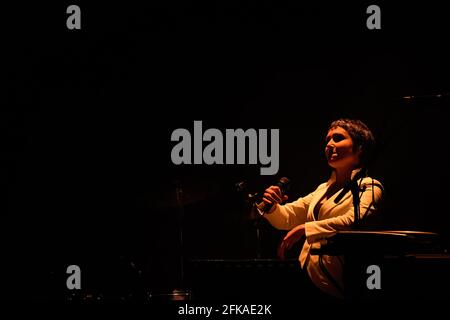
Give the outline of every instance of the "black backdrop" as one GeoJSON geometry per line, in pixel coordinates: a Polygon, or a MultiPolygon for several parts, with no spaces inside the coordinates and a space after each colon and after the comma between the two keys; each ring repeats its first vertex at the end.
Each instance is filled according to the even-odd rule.
{"type": "MultiPolygon", "coordinates": [[[[309,192],[329,176],[323,155],[324,137],[329,121],[341,117],[360,118],[372,128],[382,147],[371,174],[384,183],[386,190],[386,226],[411,230],[437,231],[447,237],[450,223],[446,202],[448,171],[448,97],[405,100],[403,96],[443,94],[450,91],[448,52],[445,41],[450,30],[444,8],[429,4],[382,5],[382,30],[368,30],[365,26],[367,4],[308,4],[296,1],[277,3],[270,1],[171,1],[155,4],[93,4],[81,2],[82,29],[69,31],[65,26],[67,3],[19,5],[7,9],[5,34],[7,91],[2,100],[1,123],[2,246],[8,285],[2,293],[9,297],[65,297],[65,268],[71,264],[81,265],[85,290],[123,295],[123,288],[138,287],[145,291],[166,291],[176,286],[178,255],[178,209],[173,205],[177,180],[192,200],[184,209],[185,247],[187,256],[193,258],[251,258],[255,256],[254,229],[245,219],[245,206],[235,190],[235,182],[246,181],[252,191],[259,192],[282,176],[289,176],[293,183],[289,196],[294,199],[309,192]],[[280,170],[276,176],[260,176],[258,165],[175,166],[170,162],[171,132],[180,127],[193,131],[193,120],[202,120],[204,128],[280,128],[280,170]]],[[[275,247],[283,234],[263,224],[263,257],[275,257],[275,247]]]]}

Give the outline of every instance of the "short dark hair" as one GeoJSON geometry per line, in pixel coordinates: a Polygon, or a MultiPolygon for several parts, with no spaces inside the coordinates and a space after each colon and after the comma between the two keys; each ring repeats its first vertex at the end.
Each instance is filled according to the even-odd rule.
{"type": "Polygon", "coordinates": [[[344,118],[333,121],[330,125],[328,130],[338,127],[345,129],[349,134],[353,141],[354,145],[354,151],[357,147],[361,150],[360,161],[360,166],[365,167],[368,165],[374,154],[375,148],[375,139],[370,129],[362,121],[355,119],[348,119],[344,118]]]}

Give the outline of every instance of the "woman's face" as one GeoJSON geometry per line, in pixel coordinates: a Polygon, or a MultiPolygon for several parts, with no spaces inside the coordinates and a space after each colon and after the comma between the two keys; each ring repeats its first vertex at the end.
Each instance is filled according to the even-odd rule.
{"type": "Polygon", "coordinates": [[[330,129],[326,137],[326,143],[325,152],[328,163],[332,168],[339,169],[353,169],[358,166],[361,150],[354,150],[353,140],[349,134],[346,130],[340,127],[336,127],[331,129],[330,129]]]}

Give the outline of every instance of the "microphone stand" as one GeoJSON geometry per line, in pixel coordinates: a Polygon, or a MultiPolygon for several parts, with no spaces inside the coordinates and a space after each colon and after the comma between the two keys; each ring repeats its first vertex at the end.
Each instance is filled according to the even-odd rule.
{"type": "MultiPolygon", "coordinates": [[[[367,170],[363,167],[351,180],[343,189],[334,201],[336,204],[340,202],[344,195],[350,190],[352,194],[352,199],[354,210],[354,222],[353,229],[358,229],[360,226],[360,199],[359,195],[360,189],[358,185],[358,180],[364,176],[367,170]]],[[[346,256],[346,260],[349,267],[348,267],[347,271],[344,276],[346,279],[348,276],[348,280],[345,280],[347,284],[346,287],[349,288],[345,290],[344,295],[348,298],[352,299],[358,296],[358,286],[355,282],[359,274],[361,260],[356,256],[351,254],[346,256]]],[[[320,254],[318,259],[322,259],[322,255],[320,254]]]]}
{"type": "Polygon", "coordinates": [[[360,203],[359,192],[360,190],[358,184],[358,180],[364,176],[366,172],[366,168],[362,168],[351,180],[343,189],[340,193],[335,199],[334,201],[336,204],[340,202],[344,195],[349,191],[351,191],[353,200],[354,214],[354,229],[358,229],[360,225],[360,203]]]}
{"type": "Polygon", "coordinates": [[[262,254],[261,235],[261,217],[258,218],[253,221],[256,233],[256,257],[257,259],[261,259],[262,258],[262,254]]]}
{"type": "Polygon", "coordinates": [[[180,289],[184,289],[184,248],[183,229],[184,215],[183,194],[183,190],[180,182],[177,182],[175,191],[176,193],[176,198],[177,206],[179,214],[178,218],[179,238],[180,261],[179,259],[180,266],[179,264],[180,270],[180,289]]]}
{"type": "Polygon", "coordinates": [[[354,212],[354,229],[358,229],[360,225],[360,202],[359,191],[360,191],[359,187],[357,183],[357,180],[353,179],[350,187],[352,195],[353,200],[354,212]]]}
{"type": "Polygon", "coordinates": [[[255,230],[256,241],[255,246],[256,244],[256,258],[261,260],[262,256],[262,240],[261,235],[262,219],[263,219],[259,212],[257,212],[257,206],[256,202],[258,194],[254,193],[255,194],[248,194],[248,198],[247,203],[251,203],[251,207],[247,209],[250,213],[249,215],[249,219],[251,223],[255,230]]]}
{"type": "Polygon", "coordinates": [[[185,212],[184,203],[184,191],[182,185],[180,181],[175,181],[175,189],[176,201],[179,217],[178,215],[179,241],[179,249],[180,253],[179,258],[179,288],[173,290],[172,295],[172,300],[190,300],[191,296],[190,291],[185,288],[185,257],[184,234],[184,218],[185,212]]]}
{"type": "Polygon", "coordinates": [[[242,212],[242,216],[245,216],[246,221],[249,221],[252,227],[252,233],[254,230],[256,239],[255,247],[255,251],[256,259],[262,259],[261,228],[262,218],[261,214],[257,210],[257,201],[259,197],[258,193],[248,191],[246,183],[242,181],[235,184],[236,190],[241,194],[242,200],[246,205],[241,208],[242,212]]]}

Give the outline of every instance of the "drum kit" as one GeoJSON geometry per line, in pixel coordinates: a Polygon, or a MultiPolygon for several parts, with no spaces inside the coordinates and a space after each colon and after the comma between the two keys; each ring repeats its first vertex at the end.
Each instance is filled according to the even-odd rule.
{"type": "MultiPolygon", "coordinates": [[[[162,300],[191,300],[193,296],[192,291],[186,288],[185,279],[185,264],[186,260],[184,248],[185,246],[184,239],[184,229],[185,207],[191,205],[195,205],[204,201],[218,193],[215,184],[207,181],[181,182],[180,179],[172,182],[168,192],[164,193],[162,198],[156,204],[158,208],[176,210],[178,213],[178,241],[180,250],[179,259],[179,263],[178,286],[169,292],[152,292],[148,293],[148,297],[151,301],[162,300]]],[[[256,245],[256,259],[261,258],[261,232],[260,228],[261,216],[251,209],[254,203],[259,199],[258,193],[249,191],[246,182],[242,181],[234,184],[234,187],[230,188],[227,192],[233,192],[241,208],[240,212],[243,221],[248,222],[253,226],[256,245]]],[[[228,196],[224,195],[225,199],[228,196]]]]}
{"type": "MultiPolygon", "coordinates": [[[[355,256],[382,255],[406,256],[410,254],[444,252],[444,250],[440,245],[440,237],[438,233],[410,230],[351,230],[347,231],[339,231],[333,236],[319,243],[314,244],[311,250],[311,255],[351,255],[355,256]]],[[[170,192],[156,204],[158,208],[168,208],[177,212],[178,230],[179,257],[177,257],[179,274],[175,276],[177,280],[177,286],[170,290],[162,292],[148,291],[144,288],[144,293],[132,293],[119,298],[121,300],[128,300],[143,299],[150,302],[171,300],[176,301],[193,299],[193,293],[185,284],[185,266],[186,258],[184,250],[184,230],[183,226],[185,207],[202,202],[212,195],[213,188],[202,188],[200,183],[187,184],[175,181],[170,192]]],[[[235,190],[243,196],[239,200],[245,204],[243,208],[244,219],[251,222],[254,226],[257,245],[256,261],[261,261],[260,250],[261,242],[258,226],[261,220],[261,216],[250,209],[259,198],[257,194],[248,192],[244,183],[238,183],[235,190]]],[[[67,300],[96,301],[109,299],[101,294],[86,293],[83,297],[69,296],[67,300]]],[[[131,271],[142,276],[143,270],[131,261],[131,271]]]]}

